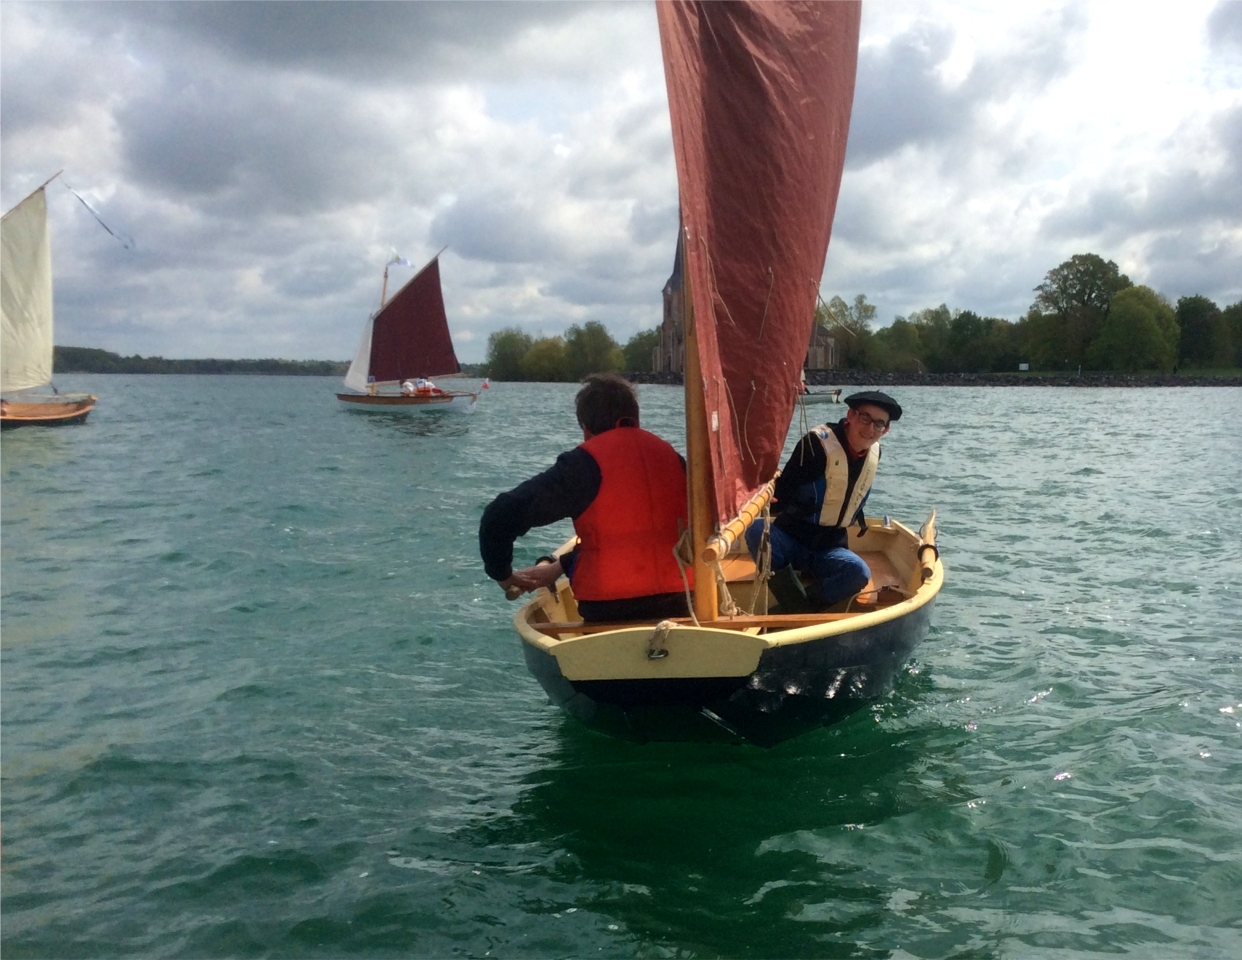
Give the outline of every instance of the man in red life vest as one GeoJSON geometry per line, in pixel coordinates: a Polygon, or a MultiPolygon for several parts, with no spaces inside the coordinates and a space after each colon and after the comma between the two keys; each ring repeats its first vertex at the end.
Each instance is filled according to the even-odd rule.
{"type": "MultiPolygon", "coordinates": [[[[673,551],[688,521],[685,461],[668,442],[640,428],[638,402],[631,384],[616,374],[596,375],[587,377],[575,400],[577,419],[583,431],[583,444],[560,455],[551,468],[496,498],[485,508],[479,530],[480,550],[487,574],[514,596],[550,585],[563,573],[569,576],[581,616],[590,622],[687,616],[686,583],[673,551]],[[531,529],[571,517],[580,543],[569,555],[515,571],[512,567],[514,541],[531,529]]],[[[692,587],[692,570],[685,575],[692,587]]]]}
{"type": "MultiPolygon", "coordinates": [[[[902,415],[902,408],[890,395],[877,391],[865,391],[848,396],[849,414],[836,424],[822,424],[803,436],[775,484],[770,537],[772,577],[768,585],[779,604],[778,612],[791,613],[821,610],[857,594],[871,578],[866,562],[848,547],[848,525],[857,522],[865,533],[864,509],[880,458],[880,439],[902,415]],[[798,574],[805,575],[811,582],[805,589],[798,574]]],[[[752,554],[757,559],[763,531],[762,520],[750,526],[745,535],[752,554]]]]}

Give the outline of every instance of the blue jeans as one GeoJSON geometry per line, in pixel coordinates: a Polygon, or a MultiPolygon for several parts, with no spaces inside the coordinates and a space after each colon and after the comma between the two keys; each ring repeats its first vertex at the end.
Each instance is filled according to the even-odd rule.
{"type": "MultiPolygon", "coordinates": [[[[813,580],[807,591],[808,598],[818,607],[827,607],[856,594],[865,587],[870,578],[870,570],[861,557],[844,547],[816,551],[807,547],[774,525],[770,528],[771,568],[774,572],[790,565],[797,571],[813,580]]],[[[756,560],[763,529],[763,522],[759,519],[746,530],[745,537],[751,554],[756,560]]]]}

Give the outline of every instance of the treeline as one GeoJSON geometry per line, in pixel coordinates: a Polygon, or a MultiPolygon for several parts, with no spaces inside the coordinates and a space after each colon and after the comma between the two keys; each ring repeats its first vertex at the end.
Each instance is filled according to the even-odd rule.
{"type": "Polygon", "coordinates": [[[103,349],[56,346],[53,351],[53,369],[55,373],[158,374],[235,374],[305,376],[343,376],[350,364],[344,361],[300,361],[277,359],[166,359],[161,357],[123,356],[103,349]]]}
{"type": "Polygon", "coordinates": [[[941,305],[896,318],[890,326],[872,332],[876,309],[860,294],[850,305],[837,296],[817,310],[817,321],[834,334],[840,368],[907,374],[1013,372],[1026,363],[1031,371],[1101,371],[1126,372],[1222,369],[1242,367],[1242,301],[1222,309],[1204,295],[1182,297],[1174,304],[1150,287],[1134,284],[1113,262],[1091,253],[1073,257],[1047,273],[1027,314],[1015,322],[941,305]]]}
{"type": "Polygon", "coordinates": [[[515,327],[498,330],[489,336],[487,358],[483,367],[492,379],[503,381],[575,382],[588,374],[619,371],[646,372],[652,370],[652,356],[659,339],[659,330],[644,331],[634,336],[623,347],[616,342],[600,322],[590,321],[583,324],[571,326],[563,336],[535,338],[515,327]]]}

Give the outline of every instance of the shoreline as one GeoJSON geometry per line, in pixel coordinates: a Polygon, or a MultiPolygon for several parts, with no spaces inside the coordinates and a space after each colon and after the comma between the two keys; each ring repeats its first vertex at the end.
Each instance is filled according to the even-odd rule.
{"type": "MultiPolygon", "coordinates": [[[[847,371],[816,370],[807,372],[807,383],[812,386],[922,386],[1131,388],[1154,387],[1242,387],[1242,374],[1215,376],[1160,374],[1086,373],[1081,374],[933,374],[879,373],[853,370],[847,371]]],[[[683,382],[681,373],[672,372],[652,373],[625,372],[624,376],[633,383],[679,385],[683,382]]]]}

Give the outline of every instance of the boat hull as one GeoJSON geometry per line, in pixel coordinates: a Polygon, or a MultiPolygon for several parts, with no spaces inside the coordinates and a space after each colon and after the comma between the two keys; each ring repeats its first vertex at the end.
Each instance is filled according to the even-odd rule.
{"type": "Polygon", "coordinates": [[[762,652],[757,668],[744,676],[571,680],[565,677],[556,656],[530,643],[523,644],[527,666],[553,703],[586,725],[613,736],[636,741],[733,741],[768,746],[838,721],[888,694],[901,667],[927,635],[934,601],[930,601],[912,612],[890,621],[842,633],[769,648],[762,652]]]}
{"type": "Polygon", "coordinates": [[[799,395],[798,399],[800,403],[809,404],[841,403],[840,393],[815,393],[813,392],[799,395]]]}
{"type": "MultiPolygon", "coordinates": [[[[737,614],[706,623],[681,620],[639,623],[583,624],[565,577],[551,590],[542,590],[516,614],[515,627],[522,640],[527,667],[554,703],[596,730],[630,740],[731,741],[767,746],[841,719],[888,694],[903,665],[928,634],[935,599],[944,581],[943,567],[918,534],[896,522],[869,528],[864,539],[851,527],[850,545],[868,564],[872,580],[858,597],[828,612],[797,615],[737,614]]],[[[757,578],[753,561],[741,546],[722,561],[721,572],[736,603],[744,612],[769,593],[757,578]]]]}
{"type": "Polygon", "coordinates": [[[447,391],[441,394],[429,396],[374,395],[337,393],[337,398],[350,410],[371,413],[417,413],[435,411],[471,412],[478,398],[478,393],[455,391],[447,391]]]}
{"type": "Polygon", "coordinates": [[[83,423],[96,404],[98,398],[92,395],[80,399],[54,400],[43,402],[17,402],[5,401],[3,412],[0,416],[0,429],[9,429],[25,426],[59,426],[83,423]]]}

